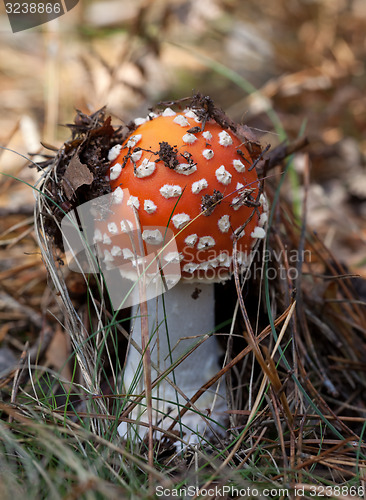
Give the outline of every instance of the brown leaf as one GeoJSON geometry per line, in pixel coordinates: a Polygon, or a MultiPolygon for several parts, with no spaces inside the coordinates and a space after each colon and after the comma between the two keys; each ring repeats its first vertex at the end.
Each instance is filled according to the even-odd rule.
{"type": "Polygon", "coordinates": [[[71,199],[77,189],[81,186],[85,185],[89,185],[94,181],[94,177],[86,165],[82,163],[76,154],[71,160],[66,170],[62,183],[65,194],[68,199],[71,199]]]}
{"type": "Polygon", "coordinates": [[[242,139],[243,143],[246,147],[253,158],[258,159],[262,152],[262,147],[259,141],[257,136],[253,130],[247,126],[239,123],[236,127],[236,132],[238,136],[242,139]]]}
{"type": "Polygon", "coordinates": [[[52,340],[47,350],[46,355],[46,360],[48,365],[52,366],[55,370],[59,371],[62,376],[67,380],[72,380],[72,375],[69,364],[70,354],[70,346],[66,335],[63,333],[61,328],[57,327],[56,331],[52,340]]]}
{"type": "Polygon", "coordinates": [[[111,136],[113,135],[115,131],[111,125],[111,117],[107,117],[102,126],[98,128],[91,130],[90,135],[91,137],[102,136],[106,135],[111,136]]]}

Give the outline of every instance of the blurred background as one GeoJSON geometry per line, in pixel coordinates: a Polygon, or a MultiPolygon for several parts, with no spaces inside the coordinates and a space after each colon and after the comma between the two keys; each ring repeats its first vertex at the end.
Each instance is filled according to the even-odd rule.
{"type": "MultiPolygon", "coordinates": [[[[6,174],[0,177],[0,280],[11,297],[38,309],[44,302],[46,275],[34,238],[32,222],[34,195],[32,187],[39,175],[35,169],[29,169],[25,156],[45,152],[40,142],[57,150],[71,134],[65,124],[72,122],[77,108],[88,114],[106,105],[116,125],[147,113],[149,107],[161,100],[180,99],[198,91],[208,95],[234,119],[257,129],[263,143],[275,146],[287,137],[291,141],[304,134],[310,140],[310,147],[294,156],[292,182],[285,185],[284,195],[292,202],[301,202],[304,169],[308,161],[311,171],[308,199],[308,222],[349,271],[366,277],[365,241],[366,237],[366,175],[365,166],[366,144],[366,4],[365,0],[246,0],[103,0],[81,0],[76,7],[62,17],[36,28],[13,34],[4,10],[0,17],[0,144],[14,151],[0,151],[0,171],[6,174]]],[[[7,326],[0,338],[10,332],[7,326]]]]}
{"type": "MultiPolygon", "coordinates": [[[[77,110],[90,114],[106,105],[115,126],[146,114],[158,102],[191,96],[196,91],[210,96],[233,119],[254,128],[264,146],[274,147],[286,140],[290,143],[306,136],[310,144],[289,157],[285,177],[283,164],[270,170],[267,194],[282,185],[270,235],[270,242],[277,251],[289,243],[289,248],[299,248],[300,228],[306,218],[308,235],[316,231],[312,252],[315,259],[300,286],[296,323],[289,322],[295,344],[285,341],[286,355],[293,356],[295,375],[298,370],[310,396],[291,386],[291,376],[285,365],[278,364],[284,391],[298,419],[294,419],[293,430],[274,444],[280,425],[278,403],[270,405],[276,428],[264,413],[251,430],[249,443],[255,447],[235,454],[240,469],[247,474],[247,460],[267,429],[268,449],[258,447],[261,465],[259,478],[274,477],[277,485],[283,463],[286,471],[285,439],[291,452],[290,471],[297,471],[306,482],[318,463],[316,474],[341,483],[345,477],[364,477],[364,449],[360,448],[364,432],[365,402],[365,323],[363,314],[366,301],[366,0],[81,0],[69,13],[38,27],[13,34],[2,2],[0,3],[0,422],[9,422],[9,439],[0,439],[0,468],[4,481],[0,481],[0,498],[42,498],[40,492],[56,485],[63,498],[93,498],[92,493],[82,488],[107,487],[104,477],[115,485],[116,478],[110,464],[126,463],[122,457],[96,443],[90,435],[76,432],[72,439],[62,433],[62,447],[55,437],[56,408],[62,420],[57,420],[57,429],[82,420],[71,411],[67,418],[64,409],[84,410],[84,389],[68,383],[75,380],[76,365],[67,314],[63,315],[61,293],[56,292],[42,260],[34,228],[33,210],[40,171],[29,167],[29,159],[42,162],[44,155],[54,156],[71,134],[65,125],[73,122],[77,110]],[[41,434],[37,428],[18,432],[12,414],[2,408],[8,403],[26,403],[23,415],[46,423],[41,434]],[[340,420],[333,424],[344,433],[344,442],[319,419],[301,417],[301,407],[306,413],[316,407],[306,407],[309,396],[327,416],[330,413],[345,416],[341,428],[340,420]],[[102,455],[108,463],[99,478],[98,464],[102,455]],[[24,481],[24,492],[14,495],[19,481],[24,481]],[[65,394],[73,393],[70,406],[64,405],[65,394]],[[43,456],[37,480],[34,465],[43,456]],[[344,279],[348,273],[365,279],[344,279]],[[7,479],[9,496],[1,491],[7,479]],[[45,454],[39,436],[44,436],[45,454]],[[341,448],[351,439],[352,446],[341,448]]],[[[99,327],[89,319],[87,282],[62,266],[63,255],[54,251],[60,275],[64,272],[67,289],[85,331],[90,331],[90,346],[99,327]]],[[[239,422],[242,408],[249,408],[262,379],[249,355],[234,369],[234,389],[238,380],[237,405],[239,422]]],[[[118,353],[115,346],[109,352],[101,372],[102,354],[95,349],[96,371],[104,374],[100,393],[111,401],[111,416],[121,399],[108,398],[118,385],[112,384],[110,352],[118,353]]],[[[285,279],[272,280],[270,290],[274,318],[289,305],[292,287],[285,279]]],[[[258,313],[258,294],[244,296],[253,317],[258,313]]],[[[129,472],[136,473],[135,489],[140,492],[140,464],[126,461],[129,472]]],[[[164,478],[172,466],[179,474],[187,469],[186,463],[164,462],[164,478]]],[[[234,289],[221,287],[227,304],[234,305],[237,295],[234,289]]],[[[222,317],[217,323],[227,321],[227,312],[219,300],[222,317]]],[[[202,463],[189,458],[192,469],[202,463]]],[[[125,337],[117,335],[119,350],[125,337]]],[[[125,498],[101,494],[100,498],[125,498]]],[[[90,412],[84,415],[87,428],[90,412]]],[[[80,369],[75,381],[82,380],[80,369]]]]}

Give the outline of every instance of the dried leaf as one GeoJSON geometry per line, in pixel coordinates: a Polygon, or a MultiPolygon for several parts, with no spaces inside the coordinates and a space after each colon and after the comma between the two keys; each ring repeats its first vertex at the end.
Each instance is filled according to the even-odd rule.
{"type": "Polygon", "coordinates": [[[109,136],[113,136],[115,132],[114,129],[111,125],[111,117],[109,116],[104,122],[102,126],[101,127],[92,129],[90,133],[91,137],[101,136],[105,136],[105,135],[109,136]]]}
{"type": "Polygon", "coordinates": [[[67,380],[72,380],[72,374],[68,363],[70,356],[70,346],[67,340],[66,335],[62,332],[61,328],[57,328],[53,338],[47,350],[46,355],[46,361],[48,365],[52,366],[55,370],[59,371],[62,376],[67,380]]]}
{"type": "Polygon", "coordinates": [[[68,199],[72,198],[76,190],[81,186],[85,185],[89,185],[94,181],[94,177],[86,165],[82,163],[76,154],[71,160],[66,170],[62,183],[65,194],[68,199]]]}

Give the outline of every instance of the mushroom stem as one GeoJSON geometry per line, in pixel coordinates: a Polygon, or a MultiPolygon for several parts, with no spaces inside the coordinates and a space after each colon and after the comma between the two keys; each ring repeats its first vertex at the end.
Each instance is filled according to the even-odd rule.
{"type": "MultiPolygon", "coordinates": [[[[148,319],[150,338],[152,381],[184,355],[207,334],[213,333],[215,326],[214,301],[214,284],[195,284],[180,282],[161,297],[148,301],[148,319]]],[[[221,350],[216,337],[211,335],[159,383],[153,391],[154,424],[161,428],[168,429],[186,401],[182,394],[178,393],[167,380],[168,377],[187,398],[191,398],[199,388],[220,370],[219,359],[221,350]]],[[[221,380],[202,395],[194,405],[205,417],[208,413],[219,424],[224,423],[226,406],[225,383],[221,380]]],[[[124,385],[127,393],[138,394],[143,390],[143,383],[141,354],[131,344],[127,359],[124,377],[124,385]]],[[[193,442],[198,440],[194,433],[203,434],[206,428],[210,431],[205,418],[191,408],[175,426],[175,431],[182,431],[186,440],[193,442]]],[[[136,317],[133,324],[132,339],[141,347],[141,326],[139,306],[133,306],[132,317],[136,317]]],[[[130,418],[147,422],[146,400],[131,413],[130,418]]],[[[131,437],[137,433],[142,439],[148,429],[144,426],[131,426],[131,437]]],[[[118,429],[120,435],[125,438],[130,426],[122,421],[118,429]]],[[[220,426],[210,421],[211,428],[219,432],[220,426]]]]}

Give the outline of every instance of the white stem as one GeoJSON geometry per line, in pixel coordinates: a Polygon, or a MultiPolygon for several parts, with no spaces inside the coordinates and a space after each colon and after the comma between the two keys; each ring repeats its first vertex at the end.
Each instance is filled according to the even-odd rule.
{"type": "MultiPolygon", "coordinates": [[[[214,303],[214,284],[188,284],[180,282],[161,297],[148,301],[148,309],[151,356],[152,365],[159,368],[160,373],[152,368],[152,380],[169,367],[206,335],[213,332],[215,326],[214,303]]],[[[187,397],[191,398],[201,386],[219,371],[220,347],[215,336],[207,339],[178,366],[168,376],[187,397]]],[[[179,413],[175,407],[177,400],[184,405],[185,399],[164,379],[153,393],[154,398],[158,397],[159,401],[154,402],[156,421],[159,427],[168,428],[172,421],[171,417],[162,422],[163,413],[174,417],[179,413]]],[[[213,413],[211,417],[220,422],[226,420],[222,413],[226,409],[224,380],[222,380],[218,392],[216,385],[209,389],[194,405],[206,416],[208,410],[214,410],[215,390],[217,394],[215,409],[220,409],[220,416],[213,413]]],[[[131,345],[127,360],[124,381],[126,391],[137,395],[142,390],[143,376],[139,376],[139,385],[133,387],[133,381],[142,365],[140,353],[131,345]]],[[[202,432],[206,426],[204,419],[196,413],[189,411],[183,418],[182,422],[194,431],[202,432]]],[[[132,338],[140,347],[141,343],[141,322],[138,316],[134,322],[132,338]]],[[[127,425],[122,423],[119,428],[119,434],[124,435],[127,430],[127,425]]],[[[138,306],[133,306],[132,317],[140,315],[138,306]]],[[[145,409],[142,405],[133,415],[134,419],[145,409]]],[[[146,433],[146,427],[139,426],[138,432],[142,436],[146,433]]],[[[145,413],[141,420],[146,421],[145,413]]],[[[175,429],[180,429],[178,424],[175,429]]]]}

